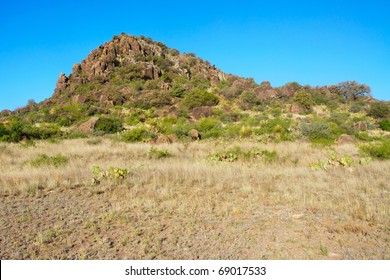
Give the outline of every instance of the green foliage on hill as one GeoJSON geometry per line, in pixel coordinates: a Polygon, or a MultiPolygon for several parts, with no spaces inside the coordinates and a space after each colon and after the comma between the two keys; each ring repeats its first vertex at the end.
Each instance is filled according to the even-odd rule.
{"type": "Polygon", "coordinates": [[[122,122],[121,119],[117,118],[101,117],[96,123],[94,129],[95,132],[98,133],[110,134],[119,132],[123,130],[122,122]]]}
{"type": "Polygon", "coordinates": [[[336,85],[313,87],[293,82],[280,87],[273,87],[266,81],[258,84],[253,80],[225,74],[193,53],[183,54],[149,38],[130,36],[123,33],[92,52],[68,77],[62,75],[54,95],[41,103],[29,102],[27,106],[12,113],[4,112],[0,113],[0,141],[15,142],[61,137],[66,139],[92,136],[92,131],[96,135],[119,133],[121,141],[134,142],[154,141],[161,135],[172,135],[182,141],[190,140],[189,131],[196,128],[203,138],[250,139],[263,142],[280,141],[307,140],[316,143],[331,144],[342,134],[348,134],[363,142],[371,142],[381,140],[389,129],[390,103],[376,101],[370,98],[370,88],[366,85],[351,81],[342,82],[336,85]],[[98,121],[87,128],[83,127],[94,116],[99,117],[98,121]],[[300,106],[292,106],[295,102],[300,106]]]}
{"type": "Polygon", "coordinates": [[[215,94],[199,88],[196,88],[186,93],[183,98],[181,103],[185,108],[192,109],[196,107],[205,106],[214,106],[218,104],[219,102],[219,97],[215,94]]]}

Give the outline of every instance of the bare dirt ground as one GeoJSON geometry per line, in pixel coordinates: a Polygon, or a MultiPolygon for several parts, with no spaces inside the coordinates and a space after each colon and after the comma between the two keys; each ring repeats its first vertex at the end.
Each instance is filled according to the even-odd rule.
{"type": "MultiPolygon", "coordinates": [[[[101,140],[71,140],[55,144],[41,143],[34,147],[22,147],[18,145],[2,145],[0,163],[3,169],[0,179],[0,259],[390,259],[390,162],[374,161],[367,165],[348,168],[336,166],[326,170],[312,171],[309,166],[310,162],[328,157],[330,150],[319,149],[306,144],[286,143],[267,145],[252,143],[235,143],[244,149],[254,146],[270,150],[276,150],[279,156],[276,161],[266,163],[259,160],[216,163],[208,161],[207,156],[224,147],[226,143],[211,142],[157,146],[158,150],[168,150],[173,157],[161,158],[150,157],[150,145],[117,143],[105,139],[101,140]],[[90,170],[95,164],[106,170],[111,166],[127,168],[130,175],[119,181],[101,180],[100,184],[90,184],[94,176],[90,170]],[[52,155],[60,153],[71,160],[61,167],[49,166],[32,167],[27,162],[43,152],[52,155]]],[[[358,152],[355,146],[335,147],[336,153],[358,157],[358,152]]]]}

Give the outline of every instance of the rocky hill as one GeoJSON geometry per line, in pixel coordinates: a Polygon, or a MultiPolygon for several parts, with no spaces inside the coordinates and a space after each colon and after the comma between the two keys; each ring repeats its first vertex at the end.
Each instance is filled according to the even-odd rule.
{"type": "Polygon", "coordinates": [[[144,90],[141,86],[137,89],[143,89],[144,93],[151,90],[167,91],[172,89],[172,83],[181,78],[189,80],[196,79],[201,79],[213,85],[225,80],[225,74],[215,67],[191,54],[181,54],[176,50],[170,49],[162,43],[156,42],[144,37],[136,37],[123,34],[119,36],[115,36],[112,41],[106,43],[90,53],[87,58],[80,63],[75,64],[72,69],[72,73],[67,77],[63,72],[59,76],[53,98],[63,100],[70,98],[75,102],[83,104],[89,101],[95,102],[105,105],[122,105],[134,97],[134,91],[132,81],[137,81],[148,82],[144,90]],[[81,91],[87,86],[91,88],[90,92],[81,91]]]}
{"type": "Polygon", "coordinates": [[[313,128],[304,129],[301,121],[314,122],[318,129],[322,129],[320,136],[332,141],[342,133],[355,134],[360,130],[380,128],[385,131],[388,129],[389,107],[388,103],[379,102],[370,97],[370,87],[351,81],[328,86],[317,87],[303,86],[295,82],[274,88],[267,80],[258,85],[254,80],[224,73],[213,65],[191,53],[181,53],[149,38],[132,36],[122,33],[94,50],[80,63],[75,63],[70,74],[60,73],[53,96],[38,104],[32,101],[28,105],[13,112],[6,111],[0,112],[0,138],[7,141],[16,141],[27,138],[46,138],[58,135],[62,137],[72,133],[112,133],[136,127],[142,130],[142,136],[134,140],[154,139],[160,135],[172,134],[179,138],[188,136],[191,129],[199,130],[207,137],[241,137],[245,135],[256,135],[273,139],[294,139],[301,133],[308,135],[313,128]]]}

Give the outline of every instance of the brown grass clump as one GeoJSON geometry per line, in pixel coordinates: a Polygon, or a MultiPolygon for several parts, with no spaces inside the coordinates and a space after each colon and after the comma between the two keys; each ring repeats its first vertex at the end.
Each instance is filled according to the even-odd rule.
{"type": "Polygon", "coordinates": [[[155,147],[149,144],[129,144],[99,137],[99,140],[87,139],[68,140],[57,143],[40,142],[28,148],[17,144],[0,144],[0,163],[3,168],[0,174],[1,215],[0,258],[5,259],[155,259],[324,259],[336,256],[348,259],[390,259],[390,252],[388,243],[390,207],[390,161],[374,161],[366,165],[356,165],[348,168],[337,166],[324,170],[312,171],[309,164],[327,159],[332,152],[358,159],[358,150],[353,144],[332,148],[318,148],[305,143],[262,144],[250,142],[227,143],[222,141],[164,144],[155,147]],[[237,146],[244,153],[250,150],[276,151],[277,159],[269,162],[257,157],[239,157],[233,162],[210,161],[209,156],[219,151],[230,150],[237,146]],[[127,175],[119,180],[112,180],[109,176],[100,178],[91,171],[95,165],[104,171],[114,167],[128,170],[127,175]],[[50,158],[60,154],[68,160],[59,166],[49,164],[34,166],[28,163],[43,154],[50,158]]]}

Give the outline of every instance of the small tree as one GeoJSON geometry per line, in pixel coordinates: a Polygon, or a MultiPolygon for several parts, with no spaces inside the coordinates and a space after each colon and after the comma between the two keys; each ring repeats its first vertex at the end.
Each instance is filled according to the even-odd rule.
{"type": "Polygon", "coordinates": [[[338,94],[342,97],[347,100],[357,100],[359,97],[364,96],[371,96],[371,91],[370,87],[364,84],[359,84],[355,81],[346,81],[338,84],[337,87],[338,94]]]}
{"type": "Polygon", "coordinates": [[[313,99],[310,93],[305,92],[300,90],[294,95],[293,100],[295,102],[302,106],[307,111],[311,110],[311,108],[313,104],[313,99]]]}

